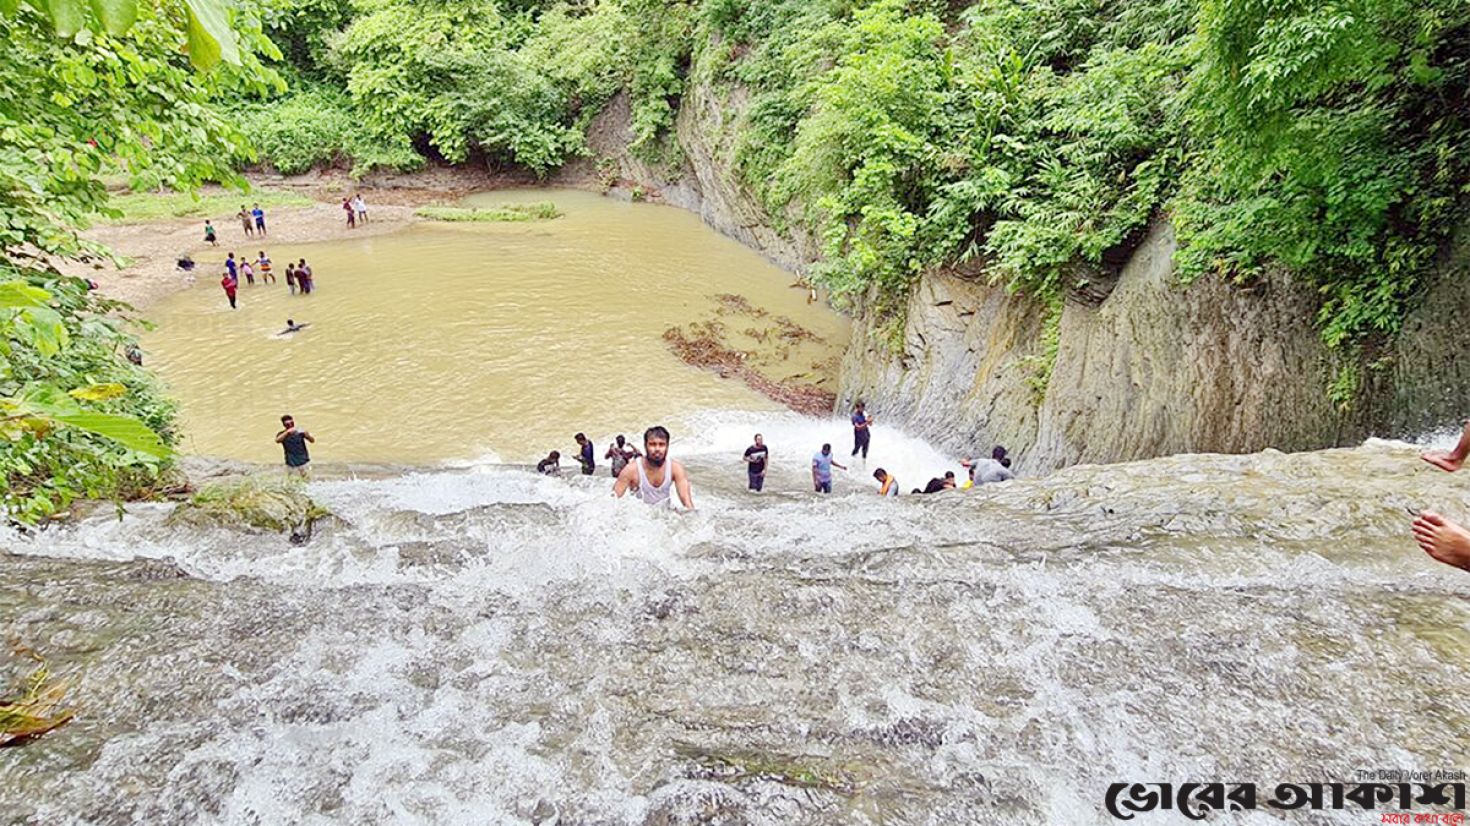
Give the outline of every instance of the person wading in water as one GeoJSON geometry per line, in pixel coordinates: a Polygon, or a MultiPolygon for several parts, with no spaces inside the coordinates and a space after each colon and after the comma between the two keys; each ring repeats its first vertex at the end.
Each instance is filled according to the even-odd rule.
{"type": "Polygon", "coordinates": [[[620,434],[616,438],[614,444],[610,445],[605,455],[611,462],[611,474],[614,478],[618,477],[631,461],[640,455],[636,448],[626,443],[625,437],[620,434]]]}
{"type": "Polygon", "coordinates": [[[855,406],[851,421],[853,427],[854,445],[851,456],[857,457],[861,451],[862,459],[867,460],[870,438],[870,425],[874,421],[865,414],[865,404],[859,400],[855,406]]]}
{"type": "Polygon", "coordinates": [[[283,446],[288,473],[293,473],[305,478],[310,458],[306,443],[316,441],[308,432],[296,428],[293,417],[289,415],[283,415],[280,420],[284,429],[276,435],[275,441],[283,446]]]}
{"type": "Polygon", "coordinates": [[[753,445],[745,450],[743,460],[747,464],[748,478],[748,489],[757,492],[762,491],[769,457],[769,452],[763,441],[762,434],[755,434],[753,445]]]}
{"type": "Polygon", "coordinates": [[[678,462],[667,458],[670,436],[666,428],[656,425],[645,432],[644,443],[644,456],[630,463],[618,477],[614,487],[614,495],[619,498],[623,497],[631,487],[642,501],[651,505],[662,505],[670,502],[670,488],[676,490],[680,501],[685,509],[694,510],[689,480],[683,466],[678,462]]]}

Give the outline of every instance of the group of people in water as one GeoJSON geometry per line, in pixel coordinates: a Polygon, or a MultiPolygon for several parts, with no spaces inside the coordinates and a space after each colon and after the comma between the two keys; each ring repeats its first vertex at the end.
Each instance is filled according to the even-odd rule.
{"type": "MultiPolygon", "coordinates": [[[[262,284],[276,283],[272,261],[265,251],[261,250],[255,260],[237,260],[234,252],[228,253],[220,283],[232,309],[237,308],[237,294],[241,279],[251,286],[255,285],[257,271],[261,277],[262,284]]],[[[308,295],[314,290],[314,273],[304,257],[293,263],[288,263],[285,272],[285,280],[292,294],[308,295]]],[[[179,266],[192,269],[192,260],[185,266],[186,259],[181,259],[179,266]]]]}
{"type": "MultiPolygon", "coordinates": [[[[670,436],[664,427],[655,427],[646,432],[644,450],[640,450],[620,434],[602,456],[610,461],[612,477],[618,479],[613,492],[621,497],[630,489],[646,502],[659,504],[669,501],[669,484],[673,485],[686,508],[693,508],[682,466],[671,466],[666,476],[662,470],[670,436]]],[[[1004,481],[1014,478],[1006,450],[998,445],[992,452],[991,458],[978,461],[964,460],[961,464],[968,472],[968,480],[959,485],[953,470],[931,480],[924,488],[913,488],[913,494],[930,494],[952,489],[967,489],[975,485],[1004,481]]],[[[745,449],[740,461],[746,465],[748,490],[763,492],[771,454],[762,434],[755,434],[753,444],[745,449]]],[[[810,468],[814,492],[826,495],[832,493],[832,468],[848,469],[834,459],[831,443],[826,443],[812,456],[810,468]]],[[[866,459],[871,443],[872,418],[867,415],[864,403],[858,402],[851,417],[854,441],[852,456],[866,459]]],[[[577,447],[576,459],[583,475],[593,475],[596,470],[596,448],[584,432],[573,436],[577,447]]],[[[872,474],[879,484],[879,496],[899,496],[900,488],[895,476],[880,466],[872,474]]],[[[561,452],[554,450],[536,464],[537,473],[556,476],[561,474],[561,452]]]]}
{"type": "MultiPolygon", "coordinates": [[[[263,285],[276,283],[272,260],[264,250],[259,250],[256,259],[237,259],[234,251],[229,252],[224,262],[220,285],[232,310],[238,307],[238,292],[242,278],[247,286],[255,286],[257,273],[263,285]]],[[[310,295],[315,288],[314,273],[304,257],[295,262],[287,262],[284,277],[291,294],[310,295]]],[[[266,235],[265,212],[257,204],[249,211],[242,205],[238,214],[247,237],[266,235]]],[[[206,219],[204,240],[213,246],[218,246],[218,234],[211,221],[206,219]]],[[[196,265],[190,257],[184,256],[178,260],[179,270],[192,271],[196,265]]],[[[303,326],[288,320],[288,333],[303,326]]]]}
{"type": "MultiPolygon", "coordinates": [[[[602,457],[610,461],[614,495],[620,498],[631,492],[646,504],[665,505],[676,495],[685,509],[694,509],[690,480],[682,464],[668,458],[670,432],[660,425],[645,430],[642,451],[619,434],[602,457]]],[[[1420,511],[1411,525],[1415,541],[1432,559],[1470,572],[1470,530],[1434,511],[1420,511]]],[[[968,472],[968,482],[958,486],[953,470],[931,480],[924,489],[913,488],[914,494],[928,494],[1015,479],[1004,447],[995,447],[989,459],[961,462],[968,472]]],[[[293,417],[285,415],[275,441],[283,446],[288,471],[304,476],[310,459],[306,444],[316,442],[309,433],[296,427],[293,417]]],[[[770,460],[769,449],[759,433],[743,455],[750,491],[762,492],[770,460]]],[[[1461,470],[1470,456],[1470,421],[1453,451],[1423,453],[1423,460],[1450,473],[1461,470]]],[[[847,469],[833,458],[830,442],[811,457],[811,472],[814,491],[825,494],[832,491],[831,468],[847,469]]],[[[854,440],[852,456],[865,458],[871,442],[871,420],[859,402],[853,414],[854,440]]],[[[583,432],[573,437],[578,446],[577,458],[582,474],[593,475],[596,469],[595,446],[583,432]]],[[[883,498],[900,495],[897,477],[880,467],[872,473],[880,486],[878,492],[883,498]]],[[[553,451],[535,466],[539,474],[560,475],[560,452],[553,451]]]]}

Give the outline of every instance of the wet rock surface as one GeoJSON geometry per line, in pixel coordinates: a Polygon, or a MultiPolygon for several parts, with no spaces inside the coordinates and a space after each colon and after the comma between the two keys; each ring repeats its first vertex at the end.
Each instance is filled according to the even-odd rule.
{"type": "Polygon", "coordinates": [[[0,805],[15,818],[40,822],[511,822],[593,824],[756,823],[1104,823],[1103,792],[1114,781],[1350,780],[1357,768],[1463,766],[1470,721],[1470,575],[1431,562],[1408,540],[1406,507],[1434,506],[1458,518],[1470,517],[1470,479],[1434,471],[1403,447],[1375,446],[1308,454],[1203,455],[1064,470],[1047,479],[887,501],[867,491],[831,496],[748,497],[724,463],[690,460],[702,505],[694,515],[663,513],[607,497],[604,480],[547,480],[519,471],[314,483],[309,493],[343,517],[304,548],[239,530],[178,525],[157,505],[4,542],[0,618],[77,682],[73,724],[22,749],[0,750],[0,805]]]}

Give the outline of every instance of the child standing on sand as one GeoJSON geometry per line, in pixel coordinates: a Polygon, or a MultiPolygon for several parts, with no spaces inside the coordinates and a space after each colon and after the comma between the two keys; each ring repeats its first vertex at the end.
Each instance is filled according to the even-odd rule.
{"type": "Polygon", "coordinates": [[[217,246],[216,230],[212,225],[210,221],[206,220],[205,225],[205,229],[204,240],[213,246],[217,246]]]}

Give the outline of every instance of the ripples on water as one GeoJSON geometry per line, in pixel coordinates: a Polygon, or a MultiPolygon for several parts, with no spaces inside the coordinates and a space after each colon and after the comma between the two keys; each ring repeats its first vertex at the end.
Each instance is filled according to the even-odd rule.
{"type": "MultiPolygon", "coordinates": [[[[1430,562],[1408,540],[1406,507],[1434,506],[1470,516],[1467,480],[1423,468],[1408,448],[1384,444],[1298,456],[1184,457],[1068,471],[973,492],[879,500],[865,474],[840,474],[834,496],[806,494],[810,443],[845,434],[842,422],[761,421],[776,456],[767,496],[746,495],[736,454],[755,422],[726,415],[674,445],[693,471],[699,512],[679,515],[609,498],[610,478],[553,480],[495,467],[314,483],[311,492],[339,515],[302,548],[275,537],[167,528],[164,506],[135,506],[120,524],[104,515],[27,542],[12,538],[0,600],[10,628],[80,677],[78,721],[29,747],[0,751],[0,807],[37,822],[878,823],[1104,823],[1103,792],[1113,780],[1349,780],[1358,768],[1463,768],[1470,713],[1470,577],[1430,562]]],[[[947,461],[921,444],[880,428],[869,468],[886,461],[914,481],[947,461]]],[[[1277,822],[1260,812],[1231,822],[1277,822]]]]}

